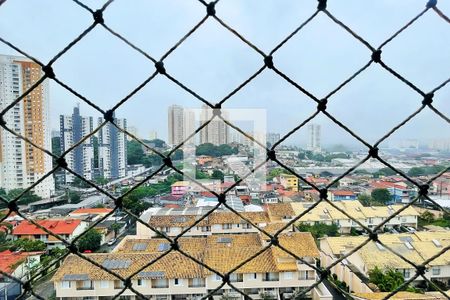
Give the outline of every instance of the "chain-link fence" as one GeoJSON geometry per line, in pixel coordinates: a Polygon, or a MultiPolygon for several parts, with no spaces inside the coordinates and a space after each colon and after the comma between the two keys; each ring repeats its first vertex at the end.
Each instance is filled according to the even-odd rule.
{"type": "MultiPolygon", "coordinates": [[[[450,19],[438,8],[436,0],[430,0],[420,12],[379,46],[374,46],[337,18],[328,10],[326,0],[319,0],[317,10],[274,48],[268,53],[261,50],[229,24],[222,20],[217,5],[218,0],[209,3],[199,0],[205,7],[205,16],[159,59],[155,58],[112,29],[104,18],[104,12],[114,1],[108,0],[99,10],[94,10],[77,0],[72,0],[92,16],[94,22],[47,63],[40,61],[28,53],[1,37],[0,41],[38,64],[42,67],[42,77],[2,111],[0,115],[0,125],[8,132],[52,157],[56,163],[56,167],[12,200],[0,199],[10,209],[2,222],[12,213],[16,213],[64,244],[67,252],[24,282],[1,270],[1,274],[22,285],[23,291],[19,298],[24,298],[30,295],[44,299],[34,291],[34,284],[40,273],[51,269],[65,259],[68,255],[73,254],[87,261],[108,273],[124,283],[123,287],[114,298],[118,298],[128,289],[134,292],[137,298],[149,299],[133,287],[131,278],[169,253],[178,252],[222,278],[222,284],[203,298],[207,298],[226,285],[230,287],[246,298],[251,298],[230,281],[230,274],[272,247],[278,247],[315,270],[318,275],[316,282],[301,293],[306,294],[326,279],[331,278],[331,269],[371,241],[377,242],[416,269],[416,274],[386,296],[386,300],[406,287],[417,278],[421,277],[448,299],[448,294],[424,276],[428,264],[447,251],[449,247],[444,247],[435,255],[418,265],[410,261],[381,242],[378,237],[381,228],[403,211],[420,200],[425,201],[447,213],[448,211],[427,195],[433,181],[449,170],[449,166],[424,183],[418,182],[380,156],[378,146],[400,128],[409,122],[423,111],[429,109],[434,112],[436,117],[450,124],[450,118],[433,106],[433,94],[450,82],[449,78],[428,92],[422,90],[385,63],[382,58],[384,48],[425,14],[434,14],[445,22],[450,24],[450,19]],[[172,163],[171,157],[184,143],[179,144],[170,151],[168,155],[150,147],[137,137],[114,123],[114,112],[140,90],[158,76],[163,76],[215,111],[214,116],[188,137],[185,142],[197,134],[214,119],[219,118],[250,140],[258,144],[267,154],[265,162],[272,161],[300,179],[304,183],[320,193],[320,199],[274,234],[270,234],[230,206],[226,200],[227,193],[234,188],[264,164],[258,165],[245,176],[221,193],[209,189],[196,179],[190,177],[172,163]],[[154,63],[155,69],[151,75],[131,92],[108,110],[104,110],[63,82],[53,70],[52,65],[97,26],[102,27],[141,55],[154,63]],[[197,30],[209,19],[214,20],[243,43],[255,51],[261,57],[261,67],[220,101],[213,103],[202,97],[170,74],[170,70],[166,70],[164,61],[197,30]],[[321,100],[287,75],[274,64],[273,58],[282,47],[319,15],[324,15],[370,50],[372,54],[367,63],[321,100]],[[104,118],[103,123],[59,156],[46,149],[10,128],[3,116],[28,95],[46,79],[50,79],[102,114],[104,118]],[[373,64],[378,64],[387,72],[417,93],[416,99],[407,99],[417,102],[417,110],[393,128],[374,144],[371,145],[327,111],[327,102],[346,85],[370,67],[373,64]],[[317,104],[317,110],[310,116],[269,148],[221,116],[221,109],[223,104],[266,69],[272,71],[317,104]],[[130,136],[144,147],[160,156],[163,164],[143,180],[118,197],[68,168],[65,158],[67,154],[99,131],[106,123],[111,123],[119,130],[130,136]],[[18,207],[18,202],[24,194],[31,190],[46,178],[53,175],[59,169],[64,169],[115,202],[115,209],[95,222],[80,235],[70,242],[40,225],[36,220],[28,218],[18,207]],[[364,159],[331,182],[325,188],[320,188],[307,180],[290,167],[277,158],[277,147],[290,136],[302,128],[321,113],[367,147],[367,154],[364,159]],[[217,197],[219,203],[174,238],[172,238],[143,221],[124,206],[122,199],[163,170],[169,168],[185,176],[217,197]],[[328,199],[328,189],[372,157],[404,178],[419,190],[416,198],[372,229],[366,226],[328,199]],[[168,241],[171,248],[126,278],[103,266],[78,250],[76,244],[85,233],[115,213],[119,208],[132,218],[168,241]],[[180,248],[178,243],[181,237],[220,207],[224,206],[250,224],[270,239],[270,243],[225,274],[220,273],[180,248]],[[282,231],[295,223],[319,204],[325,202],[355,222],[368,233],[366,240],[338,259],[326,268],[321,268],[306,261],[281,245],[277,239],[282,231]]],[[[346,297],[352,298],[350,293],[336,286],[346,297]]]]}

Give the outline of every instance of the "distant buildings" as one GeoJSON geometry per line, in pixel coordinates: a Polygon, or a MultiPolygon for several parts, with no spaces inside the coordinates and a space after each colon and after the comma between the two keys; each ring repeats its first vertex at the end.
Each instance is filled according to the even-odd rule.
{"type": "MultiPolygon", "coordinates": [[[[99,165],[98,163],[100,177],[111,179],[121,178],[126,176],[127,160],[127,147],[125,133],[122,132],[112,124],[109,122],[98,131],[98,153],[99,165]]],[[[127,130],[127,123],[126,119],[114,119],[114,121],[121,129],[127,130]]],[[[104,119],[100,118],[98,120],[98,124],[102,123],[104,119]]]]}
{"type": "MultiPolygon", "coordinates": [[[[182,143],[187,137],[195,131],[195,115],[193,111],[186,109],[181,106],[177,105],[171,105],[168,109],[168,145],[175,146],[182,143]]],[[[195,144],[195,138],[190,142],[195,144]]]]}
{"type": "MultiPolygon", "coordinates": [[[[200,132],[200,144],[210,143],[216,145],[220,145],[229,143],[229,129],[227,124],[226,124],[220,119],[216,117],[204,128],[200,132]]],[[[205,105],[203,105],[200,117],[201,126],[208,121],[213,117],[213,110],[205,105]]],[[[228,119],[228,114],[226,111],[222,111],[222,116],[224,119],[228,119]]]]}
{"type": "MultiPolygon", "coordinates": [[[[138,131],[137,127],[133,126],[128,126],[127,128],[127,132],[133,135],[134,136],[139,137],[138,131]]],[[[127,141],[130,141],[135,139],[129,135],[126,135],[127,141]]]]}
{"type": "Polygon", "coordinates": [[[281,139],[279,138],[281,138],[279,133],[267,133],[266,142],[271,146],[272,146],[277,142],[281,139]]]}
{"type": "MultiPolygon", "coordinates": [[[[87,135],[94,130],[93,125],[93,117],[81,117],[79,106],[73,108],[73,114],[69,116],[65,115],[60,115],[60,140],[61,152],[63,153],[81,140],[87,135]]],[[[65,158],[69,168],[87,179],[91,180],[93,179],[94,161],[94,139],[92,135],[81,144],[67,154],[65,158]]],[[[73,174],[65,170],[63,180],[64,183],[72,183],[75,177],[73,174]]]]}
{"type": "Polygon", "coordinates": [[[308,124],[307,128],[308,132],[307,149],[307,150],[315,152],[320,152],[321,150],[321,126],[317,124],[308,124]]]}
{"type": "MultiPolygon", "coordinates": [[[[18,188],[27,188],[38,180],[51,170],[52,166],[51,157],[30,144],[3,129],[0,129],[0,186],[7,191],[18,188]]],[[[41,84],[11,108],[3,117],[8,127],[15,132],[32,141],[37,145],[46,149],[51,149],[49,115],[49,99],[48,80],[44,80],[41,84]]],[[[0,55],[0,110],[5,109],[37,81],[43,76],[40,66],[27,58],[15,56],[0,55]]],[[[50,197],[55,189],[53,176],[49,176],[34,188],[34,192],[41,197],[50,197]]]]}
{"type": "Polygon", "coordinates": [[[149,132],[149,140],[153,140],[158,138],[158,136],[157,131],[152,130],[152,131],[149,132]]]}

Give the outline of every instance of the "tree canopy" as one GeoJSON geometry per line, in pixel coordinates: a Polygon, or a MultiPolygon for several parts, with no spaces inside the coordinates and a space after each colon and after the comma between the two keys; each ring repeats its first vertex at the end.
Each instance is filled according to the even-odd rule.
{"type": "Polygon", "coordinates": [[[196,155],[205,155],[214,157],[218,157],[235,154],[238,154],[238,148],[236,147],[231,147],[230,145],[224,144],[217,146],[214,145],[210,143],[206,143],[200,145],[196,147],[196,155]]]}
{"type": "Polygon", "coordinates": [[[80,251],[83,252],[87,250],[95,251],[99,249],[101,245],[102,236],[101,235],[98,231],[94,229],[91,229],[88,231],[78,240],[77,245],[80,251]]]}
{"type": "Polygon", "coordinates": [[[390,193],[387,189],[373,189],[371,193],[371,197],[373,201],[382,204],[386,204],[392,200],[392,197],[390,193]]]}
{"type": "Polygon", "coordinates": [[[379,288],[381,292],[390,292],[395,290],[404,283],[404,279],[403,274],[393,269],[389,269],[384,272],[377,267],[369,271],[369,279],[371,283],[375,284],[379,288]]]}
{"type": "Polygon", "coordinates": [[[332,237],[339,236],[339,228],[337,224],[333,224],[329,225],[322,223],[315,223],[314,225],[304,224],[306,223],[301,223],[297,225],[297,229],[301,232],[311,232],[311,233],[315,239],[320,238],[326,235],[327,236],[332,237]]]}

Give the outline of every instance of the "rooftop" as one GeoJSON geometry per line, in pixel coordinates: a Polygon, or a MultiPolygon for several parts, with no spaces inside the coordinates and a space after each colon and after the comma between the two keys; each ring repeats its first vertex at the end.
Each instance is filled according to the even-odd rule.
{"type": "MultiPolygon", "coordinates": [[[[81,224],[81,220],[71,219],[50,219],[46,220],[35,220],[36,223],[50,231],[55,234],[72,234],[75,229],[81,224]]],[[[47,234],[46,232],[32,223],[28,221],[24,220],[18,226],[13,229],[13,235],[32,235],[47,234]]]]}

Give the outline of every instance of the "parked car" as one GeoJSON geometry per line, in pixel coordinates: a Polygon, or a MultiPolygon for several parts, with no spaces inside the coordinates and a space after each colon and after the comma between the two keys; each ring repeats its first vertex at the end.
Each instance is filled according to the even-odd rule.
{"type": "Polygon", "coordinates": [[[115,244],[117,240],[117,239],[114,238],[112,239],[111,240],[107,242],[107,245],[111,246],[115,244]]]}

